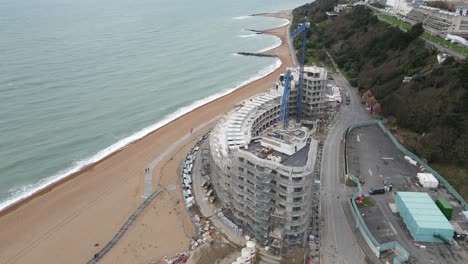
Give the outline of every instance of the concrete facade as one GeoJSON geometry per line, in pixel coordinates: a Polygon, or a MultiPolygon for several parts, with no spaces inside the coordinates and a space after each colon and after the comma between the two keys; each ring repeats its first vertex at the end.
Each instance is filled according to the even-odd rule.
{"type": "MultiPolygon", "coordinates": [[[[247,100],[236,106],[234,110],[225,115],[212,131],[210,138],[210,152],[212,160],[211,175],[213,186],[221,203],[227,210],[226,214],[234,223],[243,228],[244,233],[252,236],[260,243],[271,248],[274,253],[282,254],[295,245],[303,246],[307,241],[310,222],[313,185],[313,177],[318,145],[318,141],[313,138],[315,128],[310,129],[294,122],[297,98],[297,85],[299,74],[297,69],[292,69],[293,76],[289,109],[291,114],[288,130],[284,130],[278,121],[283,84],[280,80],[270,92],[247,100]]],[[[326,69],[314,67],[306,67],[304,82],[303,109],[303,119],[313,124],[313,120],[326,104],[325,98],[327,74],[326,69]]]]}
{"type": "Polygon", "coordinates": [[[425,28],[431,31],[441,34],[447,33],[464,36],[468,34],[468,16],[461,15],[457,13],[453,12],[444,11],[436,8],[424,6],[418,6],[420,7],[415,7],[407,14],[407,18],[417,22],[421,22],[425,28]]]}
{"type": "MultiPolygon", "coordinates": [[[[304,77],[302,101],[302,116],[305,122],[310,121],[322,116],[328,105],[327,86],[326,88],[328,72],[324,68],[311,66],[313,67],[304,67],[304,77]]],[[[290,67],[292,79],[291,83],[289,104],[290,114],[291,118],[296,116],[297,99],[299,84],[299,69],[290,67]]],[[[279,80],[276,83],[276,91],[282,96],[284,88],[284,83],[279,80]]]]}

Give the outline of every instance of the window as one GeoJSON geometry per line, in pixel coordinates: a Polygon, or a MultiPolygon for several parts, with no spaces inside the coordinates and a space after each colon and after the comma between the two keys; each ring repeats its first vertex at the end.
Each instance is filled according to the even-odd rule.
{"type": "Polygon", "coordinates": [[[293,199],[293,202],[301,202],[303,198],[301,197],[297,197],[293,199]]]}
{"type": "Polygon", "coordinates": [[[271,180],[270,182],[271,184],[276,185],[276,181],[275,180],[271,180]]]}
{"type": "Polygon", "coordinates": [[[261,172],[265,171],[265,168],[261,166],[257,166],[257,170],[261,172]]]}
{"type": "Polygon", "coordinates": [[[295,193],[299,193],[303,191],[303,187],[297,187],[299,188],[294,188],[294,191],[295,193]]]}
{"type": "Polygon", "coordinates": [[[287,187],[283,185],[279,185],[280,189],[281,189],[285,191],[287,190],[287,187]]]}
{"type": "Polygon", "coordinates": [[[300,207],[293,207],[293,212],[297,212],[302,210],[302,208],[300,207]]]}
{"type": "Polygon", "coordinates": [[[244,190],[244,186],[240,185],[238,185],[239,189],[244,190]]]}
{"type": "Polygon", "coordinates": [[[300,226],[291,226],[291,230],[294,231],[298,231],[300,228],[300,226]]]}
{"type": "Polygon", "coordinates": [[[289,177],[285,175],[280,174],[280,178],[284,179],[289,180],[289,177]]]}
{"type": "Polygon", "coordinates": [[[284,209],[286,208],[285,205],[281,204],[278,204],[279,208],[284,209]]]}
{"type": "Polygon", "coordinates": [[[238,176],[238,178],[240,181],[244,181],[244,177],[240,176],[238,176]]]}
{"type": "Polygon", "coordinates": [[[253,186],[254,186],[254,183],[250,182],[252,181],[247,180],[247,183],[253,186]]]}
{"type": "Polygon", "coordinates": [[[272,175],[276,175],[277,173],[277,171],[273,170],[271,172],[272,175]]]}
{"type": "Polygon", "coordinates": [[[239,172],[243,173],[244,172],[244,168],[240,167],[238,167],[239,172]]]}
{"type": "Polygon", "coordinates": [[[271,188],[270,193],[275,194],[276,194],[276,192],[273,188],[272,190],[271,188]]]}
{"type": "Polygon", "coordinates": [[[251,176],[255,176],[254,175],[251,171],[247,170],[247,174],[251,176]]]}
{"type": "Polygon", "coordinates": [[[247,165],[251,166],[255,166],[254,165],[252,162],[248,161],[247,160],[247,165]]]}
{"type": "Polygon", "coordinates": [[[240,156],[239,161],[239,162],[244,163],[244,158],[241,158],[240,156]]]}
{"type": "Polygon", "coordinates": [[[279,196],[281,199],[286,200],[286,196],[279,194],[279,196]]]}
{"type": "Polygon", "coordinates": [[[294,216],[293,218],[292,216],[292,221],[299,221],[301,217],[299,216],[294,216]]]}

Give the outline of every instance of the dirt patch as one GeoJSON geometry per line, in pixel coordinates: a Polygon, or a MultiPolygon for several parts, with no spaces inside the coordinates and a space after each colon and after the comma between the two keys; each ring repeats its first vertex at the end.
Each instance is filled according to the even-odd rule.
{"type": "Polygon", "coordinates": [[[287,254],[283,256],[281,263],[282,264],[302,263],[304,263],[304,249],[296,247],[294,248],[292,248],[287,254]]]}
{"type": "Polygon", "coordinates": [[[240,254],[240,250],[228,243],[220,242],[215,242],[211,245],[205,244],[199,247],[194,251],[192,253],[186,264],[197,264],[201,263],[205,264],[217,264],[232,263],[240,254]]]}

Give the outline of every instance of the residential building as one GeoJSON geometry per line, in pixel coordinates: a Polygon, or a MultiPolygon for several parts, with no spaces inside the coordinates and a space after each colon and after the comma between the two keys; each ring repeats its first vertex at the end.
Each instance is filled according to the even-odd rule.
{"type": "Polygon", "coordinates": [[[445,34],[449,33],[451,34],[464,36],[468,35],[468,16],[464,16],[459,14],[455,12],[450,12],[441,10],[437,8],[430,7],[424,6],[418,6],[420,7],[415,7],[407,14],[407,18],[416,22],[421,22],[426,29],[434,32],[438,34],[445,34]]]}
{"type": "Polygon", "coordinates": [[[246,100],[224,116],[213,129],[210,136],[210,155],[212,159],[211,172],[212,185],[220,201],[226,209],[225,215],[238,226],[242,228],[244,233],[253,237],[260,243],[269,247],[274,253],[282,254],[295,245],[302,246],[307,243],[312,207],[313,192],[318,190],[313,183],[316,177],[313,173],[317,154],[318,142],[313,136],[316,130],[315,123],[318,114],[329,102],[326,92],[327,70],[316,67],[305,67],[304,79],[303,114],[303,122],[296,123],[295,117],[297,102],[299,69],[290,69],[292,77],[289,110],[291,114],[288,129],[283,128],[283,122],[278,122],[285,79],[283,74],[271,91],[246,100]]]}

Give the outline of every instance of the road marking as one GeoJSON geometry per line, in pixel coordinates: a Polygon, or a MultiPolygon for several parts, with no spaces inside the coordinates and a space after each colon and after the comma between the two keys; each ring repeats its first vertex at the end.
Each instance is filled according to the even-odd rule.
{"type": "Polygon", "coordinates": [[[360,142],[360,138],[358,134],[357,137],[357,142],[360,142]]]}
{"type": "Polygon", "coordinates": [[[390,222],[388,222],[388,223],[390,227],[393,231],[396,236],[397,232],[396,230],[390,222]]]}
{"type": "Polygon", "coordinates": [[[371,177],[372,175],[373,177],[373,173],[370,168],[368,171],[371,177]]]}
{"type": "Polygon", "coordinates": [[[394,160],[394,158],[390,157],[383,157],[380,159],[387,160],[394,160]]]}

